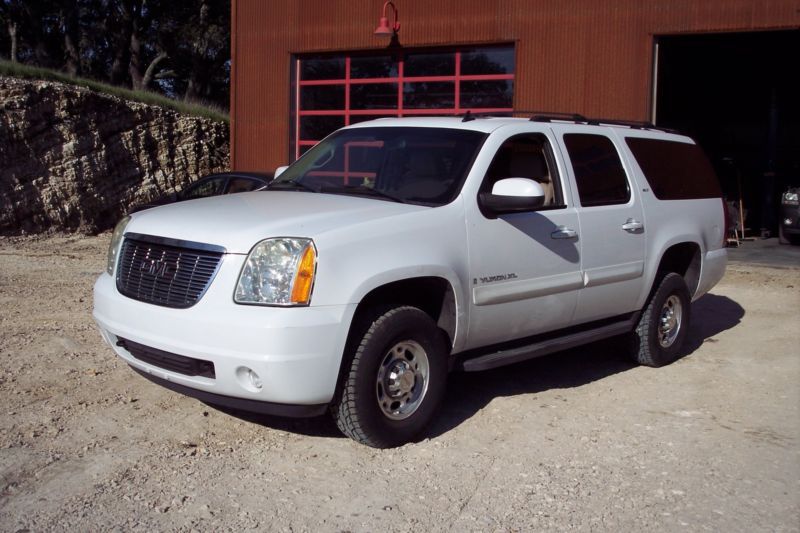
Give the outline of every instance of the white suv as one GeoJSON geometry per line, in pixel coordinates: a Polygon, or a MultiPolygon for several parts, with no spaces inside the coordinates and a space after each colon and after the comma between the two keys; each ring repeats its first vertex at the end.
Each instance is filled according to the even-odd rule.
{"type": "Polygon", "coordinates": [[[587,120],[582,117],[466,118],[382,119],[346,127],[326,138],[277,176],[266,191],[196,200],[136,213],[116,226],[110,246],[107,271],[96,281],[94,316],[107,343],[136,371],[162,385],[213,404],[288,416],[315,416],[330,409],[343,433],[376,448],[397,445],[413,439],[434,418],[450,370],[476,371],[512,363],[608,337],[628,334],[636,361],[655,367],[677,358],[689,326],[690,304],[720,280],[726,266],[724,207],[716,179],[703,153],[690,138],[646,126],[587,120]]]}

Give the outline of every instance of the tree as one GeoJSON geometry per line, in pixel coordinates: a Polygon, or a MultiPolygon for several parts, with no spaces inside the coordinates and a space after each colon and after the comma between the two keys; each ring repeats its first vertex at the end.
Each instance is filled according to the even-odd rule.
{"type": "Polygon", "coordinates": [[[88,77],[135,89],[153,90],[177,98],[209,101],[227,108],[230,70],[230,0],[0,0],[0,55],[7,56],[13,61],[62,70],[70,75],[88,77]]]}

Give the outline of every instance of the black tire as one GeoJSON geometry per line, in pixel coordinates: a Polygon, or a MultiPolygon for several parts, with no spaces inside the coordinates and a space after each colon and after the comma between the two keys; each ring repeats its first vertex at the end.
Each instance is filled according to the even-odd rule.
{"type": "Polygon", "coordinates": [[[689,292],[683,277],[675,273],[668,273],[662,278],[643,311],[636,328],[631,336],[631,355],[638,364],[654,367],[659,367],[673,362],[679,354],[689,329],[691,310],[691,304],[689,292]]]}
{"type": "Polygon", "coordinates": [[[430,316],[416,307],[403,306],[378,311],[366,325],[365,331],[355,342],[349,369],[345,369],[339,399],[333,406],[332,411],[338,427],[344,434],[361,443],[375,448],[386,448],[401,445],[412,440],[424,429],[434,416],[444,394],[447,374],[447,347],[442,334],[430,316]]]}

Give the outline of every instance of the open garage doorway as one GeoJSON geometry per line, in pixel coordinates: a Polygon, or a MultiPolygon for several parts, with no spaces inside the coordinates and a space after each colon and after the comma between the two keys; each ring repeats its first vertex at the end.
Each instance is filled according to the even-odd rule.
{"type": "Polygon", "coordinates": [[[748,236],[776,236],[779,199],[786,187],[800,185],[800,71],[798,60],[800,49],[800,30],[659,36],[656,40],[655,87],[653,121],[660,126],[675,128],[692,136],[705,148],[719,175],[728,200],[738,201],[740,192],[746,214],[744,227],[749,228],[748,236]]]}

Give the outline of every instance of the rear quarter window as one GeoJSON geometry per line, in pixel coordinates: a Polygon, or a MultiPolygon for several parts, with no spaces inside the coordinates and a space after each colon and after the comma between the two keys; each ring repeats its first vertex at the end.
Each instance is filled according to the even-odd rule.
{"type": "Polygon", "coordinates": [[[626,142],[656,197],[661,200],[677,200],[711,198],[721,197],[721,191],[718,179],[710,163],[700,147],[694,144],[647,138],[626,137],[626,142]]]}

